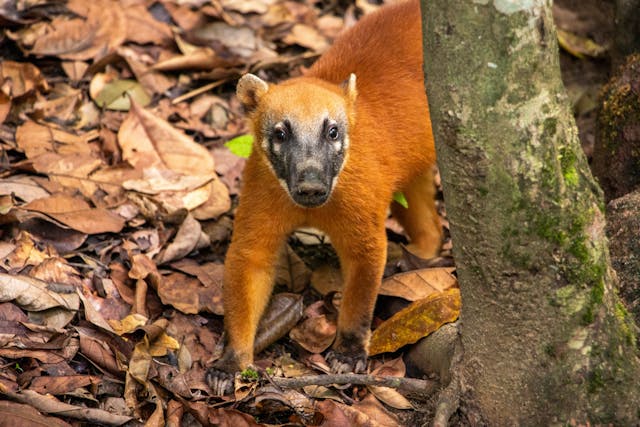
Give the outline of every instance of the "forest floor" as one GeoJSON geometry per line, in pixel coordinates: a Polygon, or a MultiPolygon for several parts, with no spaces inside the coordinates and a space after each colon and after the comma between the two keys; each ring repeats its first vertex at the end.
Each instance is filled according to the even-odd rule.
{"type": "MultiPolygon", "coordinates": [[[[215,397],[205,381],[205,372],[220,354],[223,312],[221,301],[222,271],[245,160],[236,154],[246,140],[235,139],[233,153],[224,144],[249,132],[233,90],[238,77],[250,70],[271,82],[302,74],[344,27],[352,25],[360,15],[378,8],[364,0],[305,2],[262,0],[164,1],[39,1],[27,3],[5,2],[0,8],[0,214],[0,424],[5,425],[298,425],[423,425],[431,419],[440,377],[421,364],[424,349],[415,342],[457,317],[460,299],[448,240],[439,259],[426,262],[405,251],[403,232],[393,220],[388,220],[389,258],[374,323],[370,372],[377,380],[383,377],[416,378],[426,394],[407,393],[406,389],[361,384],[362,376],[343,386],[318,385],[328,370],[322,354],[333,341],[340,284],[337,260],[321,232],[303,229],[292,237],[277,266],[276,292],[260,339],[269,346],[257,356],[256,365],[270,381],[238,383],[234,396],[215,397]],[[310,377],[309,384],[295,388],[279,386],[278,378],[310,377]],[[396,334],[409,322],[421,324],[419,332],[396,334]]],[[[554,11],[562,43],[561,66],[587,156],[592,152],[598,89],[608,80],[613,27],[613,2],[597,0],[557,0],[554,11]]],[[[462,412],[452,422],[465,423],[462,412]]],[[[448,228],[442,202],[443,226],[448,228]]]]}

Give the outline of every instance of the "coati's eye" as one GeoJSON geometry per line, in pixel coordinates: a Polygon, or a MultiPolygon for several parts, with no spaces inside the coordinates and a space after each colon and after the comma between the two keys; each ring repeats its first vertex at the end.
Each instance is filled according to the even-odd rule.
{"type": "Polygon", "coordinates": [[[327,132],[327,136],[330,140],[335,141],[338,139],[339,135],[339,131],[337,126],[336,125],[332,125],[328,128],[327,132]]]}
{"type": "Polygon", "coordinates": [[[274,142],[280,143],[284,143],[287,139],[287,134],[285,129],[278,127],[276,127],[273,132],[273,136],[274,142]]]}

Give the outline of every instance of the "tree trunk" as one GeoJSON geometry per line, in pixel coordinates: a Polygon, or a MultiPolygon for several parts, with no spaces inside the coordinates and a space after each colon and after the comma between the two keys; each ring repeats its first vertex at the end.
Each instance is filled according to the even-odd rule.
{"type": "Polygon", "coordinates": [[[624,64],[626,56],[635,53],[640,53],[640,0],[616,0],[615,41],[613,53],[613,61],[614,71],[617,66],[624,64]]]}
{"type": "Polygon", "coordinates": [[[604,230],[603,195],[591,175],[577,137],[577,132],[561,81],[556,36],[549,0],[476,0],[472,1],[422,0],[425,23],[425,71],[428,96],[462,296],[462,341],[464,349],[461,384],[467,413],[480,415],[489,425],[545,425],[574,422],[630,424],[638,421],[640,367],[636,346],[635,325],[615,294],[616,278],[611,269],[604,230]]]}

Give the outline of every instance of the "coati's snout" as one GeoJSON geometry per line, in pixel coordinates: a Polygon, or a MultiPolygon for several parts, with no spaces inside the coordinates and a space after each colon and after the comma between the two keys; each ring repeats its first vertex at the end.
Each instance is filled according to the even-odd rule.
{"type": "Polygon", "coordinates": [[[307,208],[320,207],[329,200],[345,162],[349,143],[349,128],[353,125],[356,95],[356,78],[353,74],[341,85],[335,85],[316,79],[303,78],[295,79],[276,85],[270,85],[252,74],[246,74],[238,83],[237,94],[253,123],[258,146],[276,177],[295,204],[307,208]]]}
{"type": "Polygon", "coordinates": [[[330,183],[327,185],[326,181],[322,179],[320,171],[316,170],[308,170],[302,172],[295,185],[290,191],[291,196],[297,204],[307,207],[314,207],[322,205],[328,198],[331,192],[330,183]]]}

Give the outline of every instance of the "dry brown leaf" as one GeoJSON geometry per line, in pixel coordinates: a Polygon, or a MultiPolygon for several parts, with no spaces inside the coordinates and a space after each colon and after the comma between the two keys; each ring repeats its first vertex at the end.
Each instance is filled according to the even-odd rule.
{"type": "Polygon", "coordinates": [[[96,133],[88,133],[81,135],[77,135],[63,131],[54,127],[42,125],[32,121],[27,121],[16,129],[16,142],[18,146],[25,154],[27,158],[32,159],[46,153],[57,153],[62,155],[77,154],[84,154],[88,155],[92,153],[92,148],[89,143],[90,140],[97,137],[96,133]]]}
{"type": "Polygon", "coordinates": [[[117,215],[103,208],[91,208],[88,203],[81,199],[62,194],[56,194],[49,197],[41,199],[37,199],[21,207],[24,210],[42,213],[69,227],[86,234],[94,234],[110,232],[118,233],[124,226],[124,219],[117,215]]]}
{"type": "Polygon", "coordinates": [[[373,386],[366,387],[371,391],[376,398],[387,405],[397,409],[405,410],[410,409],[414,409],[410,401],[399,392],[395,389],[389,387],[373,386]]]}
{"type": "Polygon", "coordinates": [[[120,367],[113,350],[109,346],[105,336],[91,329],[84,327],[75,327],[79,334],[80,344],[80,350],[85,357],[100,367],[115,375],[120,375],[121,373],[120,367]]]}
{"type": "Polygon", "coordinates": [[[118,138],[123,151],[123,157],[137,169],[146,170],[148,174],[155,169],[154,176],[171,176],[161,171],[169,170],[189,178],[184,182],[192,182],[201,178],[208,183],[191,190],[177,191],[166,191],[152,197],[164,206],[167,211],[172,212],[184,208],[193,210],[193,215],[199,219],[208,219],[217,216],[230,208],[230,200],[227,189],[220,183],[215,174],[213,158],[206,149],[164,121],[133,103],[129,114],[121,126],[118,138]]]}
{"type": "Polygon", "coordinates": [[[8,195],[12,194],[16,197],[26,202],[29,202],[39,198],[45,198],[50,194],[40,186],[27,175],[15,175],[11,177],[3,179],[2,185],[0,188],[0,195],[8,195]]]}
{"type": "MultiPolygon", "coordinates": [[[[174,306],[177,309],[186,314],[195,314],[201,311],[207,311],[219,315],[223,314],[221,285],[208,287],[203,285],[198,279],[179,273],[173,273],[165,277],[158,289],[158,295],[163,303],[174,306]]],[[[221,275],[222,265],[217,267],[221,275]]]]}
{"type": "Polygon", "coordinates": [[[45,396],[30,390],[22,390],[18,392],[13,392],[5,391],[4,393],[12,400],[28,404],[35,408],[40,412],[58,414],[63,414],[67,417],[75,419],[85,420],[92,424],[119,425],[124,424],[132,419],[132,417],[113,414],[103,410],[95,408],[88,408],[85,406],[76,406],[61,402],[51,396],[45,396]]]}
{"type": "Polygon", "coordinates": [[[85,375],[65,375],[61,376],[42,376],[34,378],[31,382],[29,389],[41,394],[48,394],[57,395],[70,393],[74,391],[78,388],[84,387],[90,385],[97,385],[101,380],[101,378],[97,376],[85,375]]]}
{"type": "Polygon", "coordinates": [[[202,230],[200,223],[189,214],[185,218],[172,242],[162,251],[158,255],[155,260],[158,265],[182,258],[188,255],[193,250],[209,246],[210,242],[208,237],[202,230]]]}
{"type": "MultiPolygon", "coordinates": [[[[381,401],[388,405],[397,409],[413,409],[413,407],[407,398],[406,398],[395,389],[387,387],[373,386],[367,386],[368,389],[381,401]]],[[[404,377],[406,372],[406,367],[401,356],[397,358],[390,360],[375,368],[370,375],[404,377]]]]}
{"type": "Polygon", "coordinates": [[[445,290],[453,287],[457,287],[457,278],[452,274],[455,268],[449,267],[439,267],[411,271],[394,275],[384,280],[378,294],[391,296],[400,297],[410,301],[416,301],[425,298],[431,294],[443,292],[445,290]]]}
{"type": "Polygon", "coordinates": [[[49,257],[55,255],[55,251],[50,247],[40,249],[32,235],[28,232],[24,231],[20,233],[15,241],[15,248],[4,260],[4,267],[10,271],[18,272],[27,266],[40,264],[49,257]]]}
{"type": "Polygon", "coordinates": [[[261,320],[256,334],[255,345],[256,354],[261,351],[288,333],[301,318],[303,309],[303,301],[301,295],[289,293],[279,293],[274,295],[261,320]]]}
{"type": "Polygon", "coordinates": [[[335,426],[365,426],[374,427],[391,426],[396,427],[400,425],[396,417],[384,409],[379,402],[370,396],[365,397],[366,403],[358,407],[348,405],[330,400],[319,401],[316,406],[320,413],[324,416],[325,420],[330,420],[328,425],[335,426]]]}
{"type": "Polygon", "coordinates": [[[400,311],[380,325],[372,334],[369,351],[370,355],[374,355],[386,352],[392,352],[407,344],[412,344],[436,330],[443,324],[454,321],[458,318],[461,305],[459,288],[452,288],[439,293],[435,293],[423,299],[417,301],[400,311]]]}
{"type": "Polygon", "coordinates": [[[93,302],[100,303],[96,298],[91,298],[92,295],[90,293],[86,288],[81,289],[83,290],[78,289],[77,292],[78,295],[82,301],[84,309],[84,315],[86,320],[108,332],[113,332],[112,328],[109,324],[105,317],[101,314],[99,306],[94,306],[93,302]]]}
{"type": "Polygon", "coordinates": [[[295,24],[287,35],[283,39],[284,42],[288,44],[297,44],[311,49],[316,52],[323,52],[328,46],[326,38],[318,32],[316,28],[303,24],[295,24]]]}
{"type": "Polygon", "coordinates": [[[310,280],[311,271],[297,254],[293,251],[289,245],[285,245],[281,251],[279,258],[276,264],[276,270],[275,283],[277,284],[286,286],[291,292],[301,292],[308,284],[310,280]]]}
{"type": "Polygon", "coordinates": [[[203,26],[193,31],[193,35],[199,39],[204,41],[221,43],[230,50],[234,54],[244,58],[249,58],[262,47],[262,41],[255,32],[251,28],[244,26],[232,26],[227,23],[218,21],[203,26]]]}
{"type": "Polygon", "coordinates": [[[243,14],[254,13],[262,14],[267,11],[269,6],[272,2],[272,0],[246,0],[239,2],[236,0],[221,0],[220,2],[223,8],[227,10],[233,10],[239,12],[243,14]]]}
{"type": "Polygon", "coordinates": [[[48,283],[31,277],[18,275],[11,275],[0,272],[0,301],[4,302],[9,301],[13,301],[25,310],[36,311],[44,310],[55,307],[62,307],[69,310],[79,310],[79,301],[75,295],[63,292],[59,293],[52,290],[48,283]]]}
{"type": "Polygon", "coordinates": [[[213,158],[205,148],[149,111],[134,103],[130,111],[122,125],[118,134],[118,139],[123,151],[123,158],[135,167],[143,169],[147,167],[154,166],[160,169],[169,169],[187,175],[210,175],[215,169],[213,158]]]}
{"type": "Polygon", "coordinates": [[[208,71],[217,68],[229,68],[236,65],[235,63],[220,57],[211,48],[200,48],[192,52],[182,55],[175,56],[164,60],[155,64],[151,67],[152,70],[161,71],[199,70],[208,71]]]}
{"type": "Polygon", "coordinates": [[[218,263],[208,262],[203,264],[199,264],[195,260],[184,258],[170,264],[171,267],[195,277],[206,287],[222,289],[222,285],[224,266],[218,263]]]}
{"type": "Polygon", "coordinates": [[[127,6],[124,12],[126,19],[126,40],[132,41],[141,44],[153,43],[158,44],[163,44],[171,40],[173,35],[170,27],[166,24],[156,20],[143,5],[137,4],[127,6]]]}
{"type": "Polygon", "coordinates": [[[0,64],[0,92],[6,95],[9,99],[19,97],[36,89],[48,90],[48,86],[46,81],[37,67],[30,63],[23,63],[7,60],[3,60],[0,64]]]}
{"type": "Polygon", "coordinates": [[[71,18],[64,15],[55,16],[50,22],[41,21],[9,35],[19,43],[24,50],[34,55],[56,56],[63,59],[74,60],[83,60],[102,57],[113,51],[124,41],[127,34],[127,21],[119,2],[108,0],[94,0],[87,2],[80,0],[70,0],[67,6],[79,16],[71,18]]]}
{"type": "Polygon", "coordinates": [[[317,301],[305,309],[304,316],[304,320],[294,327],[290,332],[290,338],[306,350],[312,353],[320,353],[327,349],[332,343],[335,337],[336,331],[336,323],[335,318],[329,319],[324,309],[324,301],[317,301]]]}
{"type": "Polygon", "coordinates": [[[55,417],[44,416],[33,407],[27,404],[6,401],[0,401],[0,425],[6,426],[23,427],[29,426],[38,427],[71,427],[71,425],[55,417]]]}
{"type": "Polygon", "coordinates": [[[331,266],[327,264],[325,264],[313,270],[310,280],[311,286],[322,295],[326,295],[333,291],[342,291],[342,275],[340,269],[331,266]]]}

